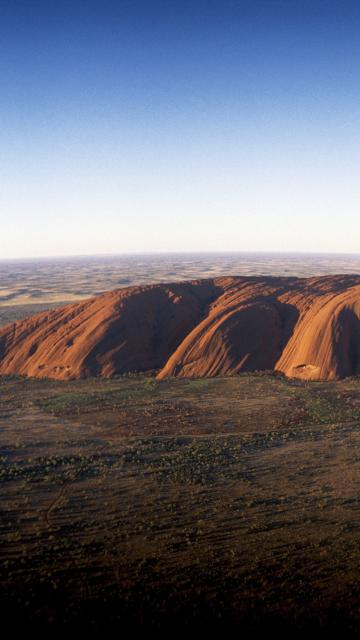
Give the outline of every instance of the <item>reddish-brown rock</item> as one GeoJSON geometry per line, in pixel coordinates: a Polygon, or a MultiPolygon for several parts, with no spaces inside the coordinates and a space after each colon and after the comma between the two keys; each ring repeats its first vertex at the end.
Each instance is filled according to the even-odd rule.
{"type": "Polygon", "coordinates": [[[197,377],[235,374],[241,371],[278,370],[288,376],[306,379],[332,379],[360,373],[360,276],[348,275],[306,279],[258,277],[228,277],[171,284],[164,284],[116,290],[82,302],[51,310],[12,324],[0,329],[0,373],[67,379],[97,375],[106,376],[132,371],[159,370],[158,377],[179,376],[197,377]]]}

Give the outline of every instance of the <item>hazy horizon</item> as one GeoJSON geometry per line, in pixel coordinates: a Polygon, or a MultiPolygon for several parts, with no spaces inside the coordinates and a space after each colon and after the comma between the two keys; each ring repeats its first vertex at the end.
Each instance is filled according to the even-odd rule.
{"type": "Polygon", "coordinates": [[[91,296],[122,287],[226,276],[286,276],[297,277],[320,276],[334,274],[360,274],[360,254],[337,254],[246,252],[199,252],[171,253],[135,253],[131,254],[43,257],[0,260],[0,325],[9,321],[48,307],[72,301],[78,301],[91,296]]]}
{"type": "Polygon", "coordinates": [[[320,257],[345,257],[349,258],[354,257],[360,257],[360,252],[347,252],[305,251],[271,251],[261,250],[262,251],[249,250],[226,251],[216,250],[211,251],[201,250],[195,251],[187,250],[181,251],[139,251],[98,253],[39,255],[31,255],[27,256],[21,255],[4,258],[0,256],[0,263],[24,261],[26,262],[41,261],[89,259],[125,258],[148,256],[148,257],[185,256],[254,256],[286,256],[290,258],[299,256],[320,257]]]}

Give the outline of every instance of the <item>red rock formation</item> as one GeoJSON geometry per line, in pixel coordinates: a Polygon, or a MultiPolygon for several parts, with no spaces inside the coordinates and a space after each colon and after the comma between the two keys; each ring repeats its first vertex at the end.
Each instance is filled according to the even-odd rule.
{"type": "Polygon", "coordinates": [[[158,377],[179,376],[197,377],[235,374],[241,371],[278,369],[288,376],[306,379],[332,379],[360,373],[360,276],[349,275],[307,279],[256,277],[237,277],[121,289],[82,302],[51,310],[0,329],[0,373],[67,379],[97,375],[106,376],[132,371],[159,370],[158,377]]]}
{"type": "Polygon", "coordinates": [[[28,319],[14,323],[0,330],[0,374],[19,374],[32,376],[69,379],[96,375],[105,376],[136,370],[158,369],[164,365],[169,355],[200,320],[206,312],[207,305],[216,297],[216,287],[210,280],[180,284],[129,288],[107,293],[89,300],[38,314],[28,319]]]}

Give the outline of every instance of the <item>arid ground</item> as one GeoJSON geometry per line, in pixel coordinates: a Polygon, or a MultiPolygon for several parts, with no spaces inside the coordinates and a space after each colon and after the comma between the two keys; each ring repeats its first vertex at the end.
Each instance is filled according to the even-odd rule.
{"type": "Polygon", "coordinates": [[[151,628],[204,626],[286,630],[327,629],[356,634],[360,628],[360,518],[359,507],[360,473],[360,380],[355,378],[331,383],[292,381],[276,375],[242,375],[230,378],[157,380],[142,376],[65,382],[19,378],[0,378],[1,508],[0,532],[2,617],[18,624],[58,627],[81,624],[83,629],[124,628],[124,623],[151,628]]]}

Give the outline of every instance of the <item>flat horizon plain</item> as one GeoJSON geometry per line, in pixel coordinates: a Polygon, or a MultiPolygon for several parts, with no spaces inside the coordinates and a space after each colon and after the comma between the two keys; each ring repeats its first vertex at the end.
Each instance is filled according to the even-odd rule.
{"type": "Polygon", "coordinates": [[[274,275],[304,277],[334,274],[360,274],[360,254],[265,253],[248,252],[230,253],[183,253],[115,255],[0,260],[0,327],[49,308],[80,300],[112,290],[129,286],[232,275],[252,276],[261,275],[274,275]]]}

